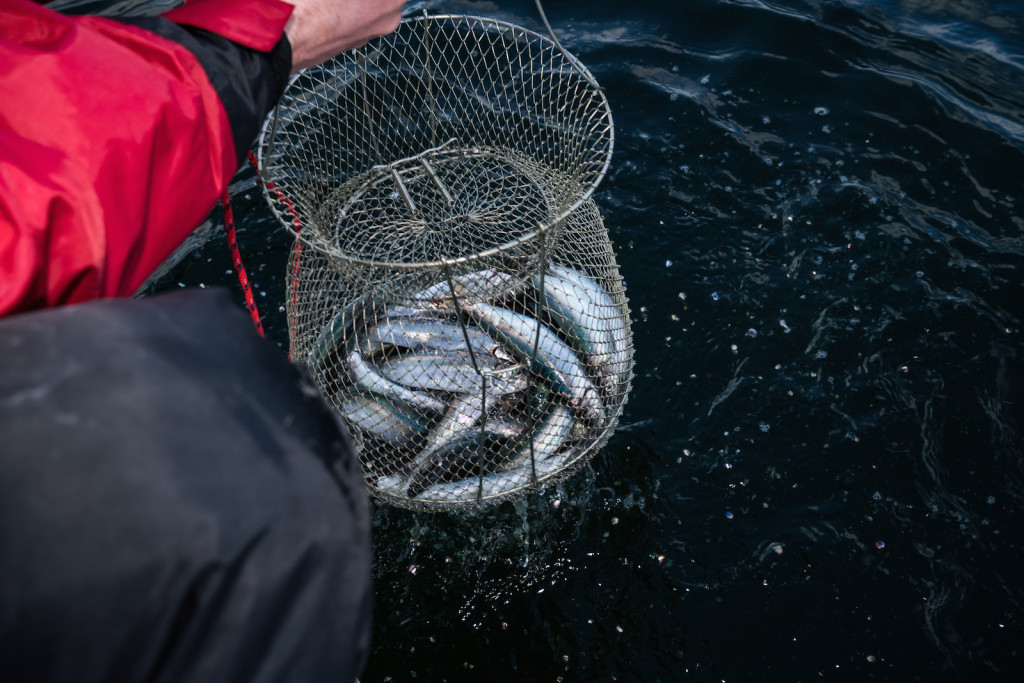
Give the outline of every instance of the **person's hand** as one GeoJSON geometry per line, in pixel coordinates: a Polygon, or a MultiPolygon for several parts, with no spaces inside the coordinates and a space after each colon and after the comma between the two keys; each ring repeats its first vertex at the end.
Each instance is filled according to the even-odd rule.
{"type": "Polygon", "coordinates": [[[320,63],[344,51],[359,47],[374,38],[390,33],[396,29],[401,18],[403,0],[285,0],[296,7],[284,28],[292,48],[292,72],[320,63]]]}

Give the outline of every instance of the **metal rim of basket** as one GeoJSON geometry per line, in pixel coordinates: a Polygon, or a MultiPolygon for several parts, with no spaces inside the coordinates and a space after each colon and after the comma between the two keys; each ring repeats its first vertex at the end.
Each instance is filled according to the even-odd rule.
{"type": "MultiPolygon", "coordinates": [[[[611,108],[604,91],[584,64],[561,45],[552,32],[550,37],[507,21],[472,15],[443,14],[431,15],[425,13],[421,16],[403,18],[401,25],[407,26],[417,23],[437,22],[468,23],[473,22],[523,34],[531,40],[548,45],[565,59],[573,70],[577,72],[599,97],[601,108],[607,121],[607,151],[600,170],[573,202],[549,221],[537,224],[533,230],[505,243],[474,254],[429,262],[406,263],[362,258],[350,255],[330,254],[331,258],[340,259],[365,267],[411,270],[429,267],[447,267],[467,264],[496,255],[514,248],[557,226],[589,199],[606,176],[614,150],[614,125],[611,108]]],[[[302,242],[314,250],[323,251],[322,246],[304,237],[296,216],[289,216],[281,211],[282,198],[267,170],[266,162],[273,149],[281,105],[280,101],[264,121],[257,145],[257,157],[260,184],[264,198],[278,222],[302,242]]],[[[292,75],[285,89],[285,94],[305,72],[309,70],[292,75]]],[[[380,41],[387,40],[389,36],[384,36],[355,51],[370,49],[380,41]]],[[[309,69],[324,69],[323,64],[309,69]]]]}

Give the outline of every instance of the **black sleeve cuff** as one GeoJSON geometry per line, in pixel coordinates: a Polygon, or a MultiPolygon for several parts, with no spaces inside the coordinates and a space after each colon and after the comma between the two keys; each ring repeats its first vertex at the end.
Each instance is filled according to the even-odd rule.
{"type": "Polygon", "coordinates": [[[137,26],[180,44],[196,56],[221,100],[230,122],[239,164],[243,163],[264,119],[280,98],[289,79],[291,68],[291,46],[284,33],[271,52],[263,52],[237,44],[219,35],[202,29],[181,25],[160,17],[116,17],[117,21],[137,26]]]}

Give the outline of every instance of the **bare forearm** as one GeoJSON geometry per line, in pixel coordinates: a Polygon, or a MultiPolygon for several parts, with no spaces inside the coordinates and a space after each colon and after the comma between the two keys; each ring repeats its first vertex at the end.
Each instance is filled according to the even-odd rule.
{"type": "Polygon", "coordinates": [[[400,21],[403,0],[286,0],[296,7],[284,29],[292,47],[292,68],[293,72],[324,61],[340,53],[360,46],[372,39],[393,32],[400,21]]]}

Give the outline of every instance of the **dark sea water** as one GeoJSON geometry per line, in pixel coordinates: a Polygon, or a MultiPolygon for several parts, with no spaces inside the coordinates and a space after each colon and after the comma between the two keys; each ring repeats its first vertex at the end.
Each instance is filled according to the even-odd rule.
{"type": "MultiPolygon", "coordinates": [[[[376,604],[373,648],[364,681],[1024,681],[1024,592],[1021,517],[1024,505],[1024,8],[1017,0],[695,0],[683,2],[548,1],[545,10],[567,49],[581,58],[605,88],[615,117],[616,152],[609,175],[596,195],[618,255],[633,309],[637,376],[619,431],[588,467],[555,489],[474,515],[424,514],[378,506],[374,512],[376,604]]],[[[269,336],[285,348],[284,283],[289,237],[275,222],[246,169],[233,184],[241,247],[269,336]]],[[[218,284],[238,289],[216,211],[185,254],[150,290],[218,284]]],[[[540,30],[532,1],[417,3],[410,7],[492,16],[540,30]]]]}

